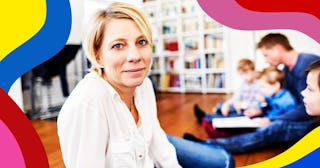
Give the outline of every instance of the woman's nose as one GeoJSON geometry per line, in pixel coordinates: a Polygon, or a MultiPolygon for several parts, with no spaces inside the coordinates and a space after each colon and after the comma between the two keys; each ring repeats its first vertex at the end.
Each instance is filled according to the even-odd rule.
{"type": "Polygon", "coordinates": [[[138,48],[135,46],[134,47],[130,47],[128,54],[127,59],[129,62],[137,62],[141,60],[141,55],[138,48]]]}

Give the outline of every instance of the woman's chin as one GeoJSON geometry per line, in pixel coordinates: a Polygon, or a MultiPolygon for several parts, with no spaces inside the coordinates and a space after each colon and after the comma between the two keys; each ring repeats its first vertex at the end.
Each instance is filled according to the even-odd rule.
{"type": "Polygon", "coordinates": [[[129,87],[137,87],[141,85],[143,83],[144,79],[145,78],[141,79],[132,79],[126,80],[126,82],[124,84],[129,87]]]}

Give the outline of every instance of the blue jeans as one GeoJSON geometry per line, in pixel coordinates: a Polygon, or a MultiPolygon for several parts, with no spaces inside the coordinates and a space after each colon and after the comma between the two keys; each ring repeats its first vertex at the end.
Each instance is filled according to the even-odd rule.
{"type": "Polygon", "coordinates": [[[197,142],[195,142],[188,140],[168,135],[168,139],[173,145],[176,148],[177,156],[179,163],[183,168],[213,168],[211,167],[218,168],[233,168],[235,165],[234,161],[230,153],[227,152],[223,147],[216,145],[197,142]]]}
{"type": "Polygon", "coordinates": [[[312,129],[312,124],[308,121],[303,121],[299,122],[279,120],[274,120],[276,121],[271,122],[268,126],[256,129],[254,132],[237,135],[227,138],[209,139],[206,141],[208,144],[221,145],[225,147],[229,151],[233,153],[242,153],[256,150],[261,148],[272,144],[283,143],[293,143],[298,141],[312,129]]]}

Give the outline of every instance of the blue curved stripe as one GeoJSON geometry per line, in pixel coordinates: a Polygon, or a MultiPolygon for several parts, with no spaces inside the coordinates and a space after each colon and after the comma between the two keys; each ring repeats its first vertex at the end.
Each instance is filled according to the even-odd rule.
{"type": "Polygon", "coordinates": [[[304,157],[296,161],[291,164],[284,167],[285,168],[311,168],[316,167],[317,163],[318,165],[320,153],[320,148],[317,148],[317,149],[310,153],[304,157]]]}
{"type": "Polygon", "coordinates": [[[39,32],[29,40],[13,51],[4,58],[0,63],[0,86],[4,91],[8,92],[11,86],[15,80],[29,70],[50,58],[54,56],[65,44],[68,38],[70,32],[71,26],[71,10],[70,5],[68,0],[46,0],[46,8],[47,6],[46,20],[43,26],[39,32]]]}

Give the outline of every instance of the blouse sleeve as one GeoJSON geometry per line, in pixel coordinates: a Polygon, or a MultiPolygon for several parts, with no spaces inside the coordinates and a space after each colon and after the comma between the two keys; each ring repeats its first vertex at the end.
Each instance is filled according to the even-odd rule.
{"type": "Polygon", "coordinates": [[[105,118],[99,113],[99,109],[102,108],[102,105],[81,103],[83,104],[76,104],[70,103],[70,106],[66,105],[60,113],[58,120],[58,131],[62,153],[66,168],[85,168],[90,167],[101,168],[105,168],[106,159],[105,156],[108,137],[108,130],[105,118]]]}
{"type": "Polygon", "coordinates": [[[154,130],[151,145],[151,154],[154,160],[157,167],[166,168],[179,168],[181,167],[178,162],[176,152],[174,146],[169,142],[165,133],[160,126],[160,125],[158,121],[154,126],[154,130]]]}
{"type": "Polygon", "coordinates": [[[154,161],[157,167],[166,168],[179,168],[181,167],[178,162],[175,148],[174,147],[168,140],[166,134],[162,128],[161,127],[159,121],[157,117],[157,113],[155,96],[152,88],[151,81],[150,83],[151,87],[147,89],[148,93],[150,93],[149,97],[148,102],[152,104],[151,109],[152,107],[152,113],[151,115],[153,128],[152,126],[152,136],[149,150],[152,158],[154,161]]]}

